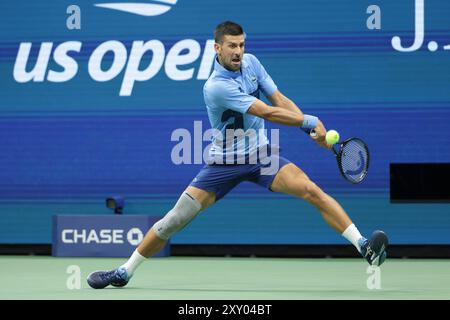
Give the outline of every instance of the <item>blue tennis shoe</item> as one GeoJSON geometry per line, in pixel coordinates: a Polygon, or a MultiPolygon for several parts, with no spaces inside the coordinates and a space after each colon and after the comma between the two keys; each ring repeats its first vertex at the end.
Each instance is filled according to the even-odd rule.
{"type": "Polygon", "coordinates": [[[94,289],[102,289],[109,285],[116,287],[122,287],[126,285],[129,281],[131,277],[128,274],[126,269],[122,267],[117,268],[111,271],[97,271],[90,274],[87,279],[87,283],[94,289]]]}
{"type": "Polygon", "coordinates": [[[361,238],[359,241],[362,256],[368,261],[370,265],[380,266],[385,260],[387,256],[386,249],[388,245],[388,237],[383,231],[377,230],[373,232],[373,233],[370,239],[361,238]]]}

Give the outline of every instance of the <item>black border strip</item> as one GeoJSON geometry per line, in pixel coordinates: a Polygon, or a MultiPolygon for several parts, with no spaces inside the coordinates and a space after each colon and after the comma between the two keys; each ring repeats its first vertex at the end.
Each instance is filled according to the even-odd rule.
{"type": "MultiPolygon", "coordinates": [[[[291,258],[355,258],[360,257],[355,248],[351,245],[245,245],[241,244],[231,245],[192,244],[186,245],[171,245],[171,256],[191,256],[228,257],[268,257],[291,258]]],[[[390,245],[388,249],[388,256],[392,258],[450,258],[450,244],[434,245],[390,245]]],[[[51,255],[51,244],[0,244],[0,255],[51,255]]]]}

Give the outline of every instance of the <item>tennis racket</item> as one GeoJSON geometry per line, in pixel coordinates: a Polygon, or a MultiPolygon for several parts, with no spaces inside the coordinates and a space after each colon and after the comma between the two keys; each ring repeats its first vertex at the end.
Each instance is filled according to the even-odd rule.
{"type": "MultiPolygon", "coordinates": [[[[369,166],[370,156],[369,150],[366,143],[362,140],[356,137],[352,137],[342,142],[334,144],[331,149],[332,149],[337,161],[339,170],[344,179],[353,184],[361,183],[367,175],[369,166]]],[[[317,135],[313,129],[310,134],[313,136],[317,135]]]]}

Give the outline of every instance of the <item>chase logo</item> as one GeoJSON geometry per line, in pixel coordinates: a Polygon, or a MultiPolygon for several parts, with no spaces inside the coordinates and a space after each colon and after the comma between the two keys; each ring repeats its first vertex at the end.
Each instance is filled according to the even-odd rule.
{"type": "MultiPolygon", "coordinates": [[[[52,251],[52,256],[82,257],[86,256],[105,257],[129,257],[135,247],[141,243],[144,238],[146,230],[149,230],[163,216],[133,215],[76,215],[61,214],[53,216],[52,251]]],[[[170,244],[155,255],[161,257],[170,255],[170,244]]]]}
{"type": "Polygon", "coordinates": [[[133,228],[129,230],[127,234],[127,239],[129,243],[133,246],[135,246],[139,244],[143,239],[143,235],[142,231],[138,228],[133,228]]]}
{"type": "MultiPolygon", "coordinates": [[[[68,244],[124,244],[124,230],[122,229],[63,229],[61,233],[61,239],[63,243],[68,244]]],[[[127,240],[130,245],[135,246],[139,244],[143,239],[143,233],[139,228],[135,227],[129,230],[126,235],[127,240]]]]}
{"type": "Polygon", "coordinates": [[[143,16],[157,16],[165,13],[169,11],[172,7],[172,6],[176,4],[178,0],[155,0],[151,2],[159,2],[157,3],[135,3],[137,2],[130,3],[126,3],[122,2],[118,3],[104,3],[94,4],[95,6],[104,8],[126,12],[143,16]]]}

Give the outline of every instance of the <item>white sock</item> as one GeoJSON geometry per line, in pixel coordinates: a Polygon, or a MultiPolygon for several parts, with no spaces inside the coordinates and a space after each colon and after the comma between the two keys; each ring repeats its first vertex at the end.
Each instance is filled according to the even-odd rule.
{"type": "Polygon", "coordinates": [[[358,243],[358,240],[362,238],[362,236],[359,231],[354,224],[349,225],[347,228],[342,234],[343,238],[344,237],[356,247],[359,252],[361,252],[361,249],[358,243]]]}
{"type": "Polygon", "coordinates": [[[138,252],[137,249],[136,249],[131,256],[127,262],[123,265],[120,267],[124,267],[127,271],[128,275],[131,277],[136,269],[141,263],[147,259],[138,252]]]}

